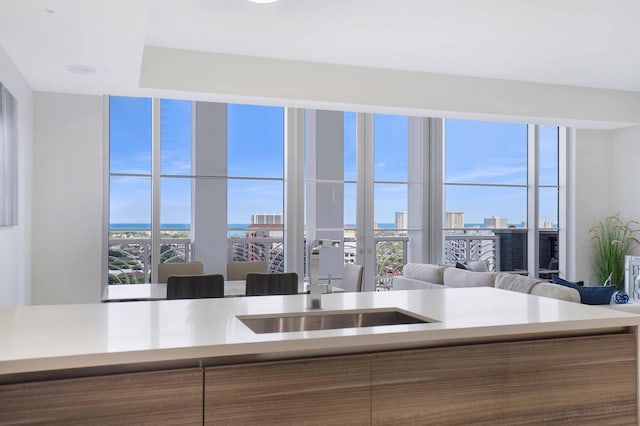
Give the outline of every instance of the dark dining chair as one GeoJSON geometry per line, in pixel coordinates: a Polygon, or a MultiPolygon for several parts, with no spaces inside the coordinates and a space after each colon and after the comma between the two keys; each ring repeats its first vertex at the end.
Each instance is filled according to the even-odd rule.
{"type": "Polygon", "coordinates": [[[288,273],[248,273],[246,279],[246,287],[245,294],[248,296],[273,295],[281,295],[298,294],[298,275],[294,272],[290,272],[288,273]]]}
{"type": "Polygon", "coordinates": [[[211,274],[209,275],[179,275],[169,276],[167,280],[167,299],[186,299],[209,298],[219,298],[224,297],[224,278],[222,274],[211,274]]]}

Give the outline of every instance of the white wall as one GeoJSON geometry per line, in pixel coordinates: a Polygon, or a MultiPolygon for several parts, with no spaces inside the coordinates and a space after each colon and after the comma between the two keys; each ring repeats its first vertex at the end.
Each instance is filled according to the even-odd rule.
{"type": "MultiPolygon", "coordinates": [[[[593,254],[590,228],[609,215],[618,214],[623,221],[633,220],[640,221],[640,192],[638,188],[640,181],[640,125],[628,128],[610,131],[578,130],[576,136],[575,153],[576,185],[575,189],[576,201],[575,215],[576,227],[575,255],[576,275],[568,279],[583,280],[594,285],[599,282],[593,272],[592,263],[593,254]]],[[[640,247],[634,247],[632,254],[640,254],[640,247]]]]}
{"type": "Polygon", "coordinates": [[[36,92],[33,166],[33,212],[32,287],[32,303],[37,304],[85,303],[100,302],[102,256],[103,176],[103,99],[98,96],[74,95],[36,92]]]}
{"type": "Polygon", "coordinates": [[[573,245],[575,249],[575,276],[566,277],[571,280],[583,280],[588,283],[595,284],[597,279],[593,272],[592,263],[593,255],[590,228],[609,215],[619,212],[620,208],[613,200],[612,187],[618,184],[619,176],[614,177],[614,167],[612,167],[612,131],[592,130],[577,130],[573,155],[575,175],[575,193],[575,241],[573,245]]]}
{"type": "MultiPolygon", "coordinates": [[[[612,155],[611,163],[612,177],[612,205],[616,207],[624,221],[631,220],[640,221],[640,126],[637,126],[619,130],[613,132],[612,155]]],[[[636,246],[632,252],[634,254],[640,254],[640,247],[636,246]]]]}
{"type": "Polygon", "coordinates": [[[3,49],[0,46],[0,80],[9,90],[18,101],[18,198],[18,225],[11,227],[0,227],[0,306],[18,306],[30,303],[30,251],[31,229],[30,225],[32,208],[31,203],[32,192],[31,179],[31,159],[33,143],[33,92],[26,81],[3,49]]]}

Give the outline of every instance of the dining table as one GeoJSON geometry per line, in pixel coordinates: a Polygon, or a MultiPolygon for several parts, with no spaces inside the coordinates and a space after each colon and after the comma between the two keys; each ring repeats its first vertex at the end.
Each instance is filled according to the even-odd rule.
{"type": "MultiPolygon", "coordinates": [[[[148,301],[159,300],[166,300],[167,291],[167,287],[166,283],[141,283],[139,284],[110,284],[105,287],[102,297],[102,302],[148,301]]],[[[224,297],[236,297],[245,296],[246,280],[229,280],[224,282],[224,297]]],[[[307,288],[309,283],[304,282],[298,284],[298,294],[304,294],[308,292],[307,288]]],[[[345,292],[343,288],[332,286],[332,292],[345,292]]]]}

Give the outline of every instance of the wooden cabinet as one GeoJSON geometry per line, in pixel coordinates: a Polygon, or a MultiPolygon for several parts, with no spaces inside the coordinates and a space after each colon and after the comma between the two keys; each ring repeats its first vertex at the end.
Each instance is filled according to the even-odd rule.
{"type": "Polygon", "coordinates": [[[637,425],[637,370],[635,334],[620,334],[469,346],[397,352],[375,355],[372,364],[372,424],[421,424],[438,425],[461,424],[545,424],[600,425],[604,424],[637,425]]]}
{"type": "Polygon", "coordinates": [[[621,335],[609,335],[513,343],[509,345],[510,355],[509,396],[504,419],[507,424],[535,423],[540,424],[613,425],[637,425],[637,382],[638,378],[635,336],[631,334],[621,335]]]}
{"type": "Polygon", "coordinates": [[[29,424],[112,424],[125,425],[152,424],[297,425],[324,424],[351,425],[448,425],[452,424],[499,425],[527,424],[638,425],[638,376],[636,335],[631,333],[470,345],[237,365],[124,374],[0,385],[0,425],[29,424]]]}
{"type": "Polygon", "coordinates": [[[503,345],[477,345],[409,351],[393,352],[373,356],[372,369],[372,416],[373,424],[385,425],[420,424],[426,425],[477,424],[490,424],[499,418],[506,395],[508,368],[505,362],[501,362],[507,358],[507,347],[503,345]]]}
{"type": "Polygon", "coordinates": [[[202,369],[193,369],[124,374],[0,385],[0,425],[29,424],[66,425],[138,425],[142,424],[165,425],[179,425],[202,424],[202,369]]]}
{"type": "Polygon", "coordinates": [[[370,375],[370,356],[346,356],[232,366],[205,368],[205,424],[244,425],[281,425],[285,424],[306,425],[314,424],[365,425],[371,424],[370,375]]]}

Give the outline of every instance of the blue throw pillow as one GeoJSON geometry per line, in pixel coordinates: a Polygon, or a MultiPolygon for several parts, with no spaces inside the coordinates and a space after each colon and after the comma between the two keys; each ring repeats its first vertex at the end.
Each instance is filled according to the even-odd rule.
{"type": "Polygon", "coordinates": [[[611,298],[616,288],[615,286],[580,286],[575,283],[560,278],[556,275],[552,275],[552,281],[553,283],[573,288],[579,291],[581,299],[581,303],[592,305],[603,305],[610,304],[611,298]]]}

